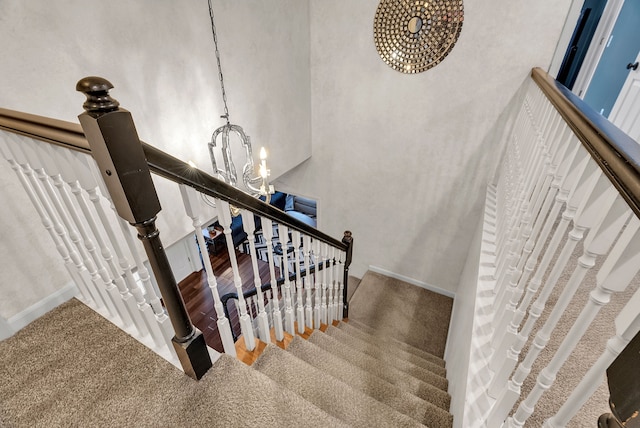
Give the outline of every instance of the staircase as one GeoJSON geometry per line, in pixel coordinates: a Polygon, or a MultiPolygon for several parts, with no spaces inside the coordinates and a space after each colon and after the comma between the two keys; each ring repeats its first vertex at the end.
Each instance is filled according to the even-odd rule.
{"type": "Polygon", "coordinates": [[[258,342],[253,352],[244,351],[242,337],[236,344],[239,359],[283,388],[296,394],[334,418],[350,426],[384,426],[403,427],[408,426],[451,427],[454,419],[449,412],[450,400],[444,360],[438,356],[397,339],[406,336],[408,332],[399,330],[395,337],[385,333],[382,328],[373,328],[355,318],[375,324],[399,324],[392,320],[403,319],[403,312],[411,312],[416,323],[411,327],[422,332],[423,336],[436,342],[446,337],[446,323],[422,324],[423,320],[434,317],[434,307],[442,297],[428,291],[376,273],[368,272],[363,278],[350,303],[350,309],[355,319],[337,321],[314,330],[307,327],[304,331],[293,336],[287,333],[282,341],[273,340],[271,344],[258,342]],[[395,306],[391,299],[378,300],[376,293],[391,287],[398,294],[409,293],[414,296],[410,301],[395,306]],[[371,308],[382,305],[388,306],[384,317],[370,316],[371,308]],[[431,305],[416,303],[431,300],[431,305]]]}
{"type": "MultiPolygon", "coordinates": [[[[431,336],[448,330],[451,301],[445,317],[437,316],[444,296],[419,297],[388,278],[371,287],[368,272],[350,303],[347,286],[355,239],[348,230],[340,241],[139,140],[129,113],[108,96],[108,81],[85,82],[88,109],[80,118],[96,148],[89,146],[84,130],[76,124],[0,109],[0,152],[23,187],[79,292],[77,299],[159,355],[201,383],[171,379],[171,394],[154,390],[136,397],[140,409],[157,402],[157,414],[175,405],[178,416],[144,419],[145,425],[186,426],[198,406],[193,424],[308,426],[450,426],[463,427],[563,427],[580,414],[608,367],[640,328],[640,293],[633,281],[640,267],[640,158],[639,145],[589,109],[542,71],[534,68],[503,124],[494,130],[504,155],[496,157],[496,175],[488,189],[485,223],[475,239],[456,296],[450,335],[431,336]],[[159,197],[177,219],[180,206],[171,192],[156,193],[150,173],[176,183],[200,248],[207,248],[201,230],[216,217],[223,227],[232,267],[241,348],[228,318],[209,259],[204,258],[209,294],[225,354],[212,359],[202,336],[188,318],[155,224],[159,197]],[[589,347],[590,363],[571,366],[569,356],[585,342],[583,337],[615,295],[629,292],[607,333],[599,334],[608,344],[589,347]],[[232,238],[230,205],[242,212],[254,274],[240,277],[232,238]],[[261,281],[257,267],[254,215],[261,219],[270,271],[267,285],[261,281]],[[582,380],[558,399],[551,399],[553,381],[561,380],[564,369],[582,380]],[[567,335],[557,334],[561,315],[573,313],[567,335]],[[131,225],[136,228],[152,271],[147,270],[131,225]],[[138,182],[127,178],[139,174],[148,191],[142,192],[138,182]],[[251,278],[256,288],[245,292],[242,281],[251,278]],[[285,250],[279,256],[272,250],[276,238],[285,250]],[[543,406],[546,399],[562,406],[549,410],[543,406]],[[117,162],[123,173],[119,176],[109,162],[117,162]],[[445,341],[449,374],[444,370],[445,341]],[[129,153],[114,144],[125,141],[129,153]],[[151,280],[155,277],[161,297],[151,280]]],[[[114,389],[96,390],[91,396],[129,394],[147,377],[164,379],[164,374],[137,375],[114,389]]],[[[140,365],[132,353],[117,368],[140,365]]],[[[106,346],[92,351],[119,356],[106,346]]],[[[46,337],[32,341],[40,350],[46,337]]],[[[33,408],[31,417],[39,418],[41,408],[33,408]]],[[[78,334],[66,321],[58,324],[78,334]]]]}
{"type": "MultiPolygon", "coordinates": [[[[264,426],[414,426],[451,427],[450,400],[443,358],[453,299],[377,274],[367,273],[349,303],[347,285],[354,238],[348,230],[340,241],[146,144],[126,144],[137,151],[111,160],[128,171],[123,177],[139,173],[149,191],[141,191],[140,181],[114,181],[113,166],[96,166],[82,129],[76,125],[6,110],[6,126],[0,136],[0,150],[26,191],[78,288],[77,299],[194,379],[201,379],[196,386],[181,378],[134,393],[148,379],[164,379],[167,373],[145,372],[158,364],[156,360],[141,364],[136,353],[125,354],[124,362],[112,363],[119,353],[93,345],[75,355],[81,361],[98,361],[101,354],[112,355],[107,364],[118,367],[108,376],[118,378],[117,387],[92,389],[91,396],[118,401],[113,411],[125,415],[128,407],[147,409],[154,402],[156,411],[124,420],[124,425],[138,424],[154,426],[200,425],[206,420],[217,426],[247,426],[255,423],[264,426]],[[209,286],[200,290],[204,298],[213,300],[224,355],[207,348],[202,335],[189,321],[155,224],[160,205],[149,171],[176,183],[200,248],[206,248],[201,231],[215,217],[223,226],[233,274],[240,338],[234,345],[230,320],[224,316],[224,305],[209,258],[203,260],[209,286]],[[231,233],[231,205],[240,209],[248,238],[255,290],[244,292],[231,233]],[[265,238],[270,282],[262,284],[256,265],[254,216],[259,216],[265,238]],[[147,271],[130,226],[134,224],[153,272],[147,271]],[[158,417],[173,405],[183,416],[158,417]],[[272,250],[276,238],[287,251],[278,256],[272,250]],[[150,280],[153,273],[162,297],[162,302],[150,280]],[[127,372],[134,360],[139,372],[132,376],[127,372]],[[126,192],[137,201],[127,209],[126,192]],[[108,213],[103,207],[111,205],[115,213],[108,213]],[[205,194],[209,199],[207,204],[200,203],[205,194]],[[125,244],[134,260],[129,261],[125,244]],[[46,144],[55,139],[60,145],[46,144]]],[[[92,132],[118,132],[122,128],[106,126],[107,121],[121,117],[131,125],[125,134],[97,138],[101,141],[139,141],[126,110],[104,111],[105,118],[83,114],[81,121],[92,132]]],[[[81,370],[75,378],[101,384],[99,365],[81,370]]],[[[93,409],[89,418],[75,411],[62,422],[42,425],[65,425],[93,419],[93,409]]],[[[97,90],[88,88],[88,97],[104,99],[106,83],[97,90]]],[[[23,416],[45,421],[39,410],[23,416]]],[[[47,360],[62,362],[67,356],[55,356],[47,360]]],[[[116,339],[104,339],[105,346],[114,346],[116,339]]],[[[60,372],[73,372],[79,369],[71,365],[60,372]]],[[[56,383],[56,388],[76,390],[75,383],[65,388],[56,383]]],[[[49,334],[35,342],[42,347],[49,334]]],[[[68,328],[69,320],[53,323],[68,328]]],[[[32,387],[35,394],[49,394],[32,387]]],[[[101,414],[112,425],[120,425],[101,414]]]]}
{"type": "MultiPolygon", "coordinates": [[[[198,383],[186,377],[79,301],[75,300],[49,313],[7,341],[0,343],[0,351],[9,361],[8,370],[0,371],[3,422],[11,426],[58,426],[101,421],[101,426],[204,426],[232,426],[387,427],[451,427],[454,419],[448,411],[450,400],[447,390],[444,362],[440,357],[390,337],[354,319],[322,326],[320,330],[307,329],[303,335],[286,335],[283,341],[255,346],[261,353],[250,366],[226,354],[221,354],[204,377],[198,383]],[[42,354],[28,352],[24,344],[35,342],[48,350],[42,354]],[[70,344],[68,328],[79,332],[70,344]],[[92,340],[84,348],[73,345],[92,340]],[[29,355],[24,357],[16,348],[21,348],[29,355]],[[135,422],[128,420],[126,415],[135,415],[135,422]],[[49,382],[56,378],[56,388],[49,382]],[[87,394],[101,399],[89,399],[87,394]],[[28,373],[41,373],[34,377],[28,373]]],[[[367,289],[383,276],[367,273],[352,301],[354,312],[359,313],[358,304],[369,304],[367,289]]],[[[425,297],[419,301],[439,296],[419,288],[415,292],[425,297]]],[[[426,325],[423,336],[446,336],[446,331],[429,332],[426,325]]],[[[431,311],[430,307],[423,305],[409,306],[409,311],[418,310],[431,311]]],[[[404,287],[418,288],[407,284],[399,284],[404,287]]],[[[425,314],[415,313],[418,320],[425,314]]]]}
{"type": "Polygon", "coordinates": [[[333,417],[351,426],[371,427],[376,426],[404,427],[425,425],[431,427],[451,427],[453,419],[448,411],[450,398],[447,392],[446,370],[442,359],[394,339],[376,337],[366,325],[355,322],[340,322],[333,326],[328,326],[325,331],[313,331],[307,340],[298,335],[290,342],[285,350],[273,344],[267,346],[252,367],[278,384],[300,396],[333,417]]]}

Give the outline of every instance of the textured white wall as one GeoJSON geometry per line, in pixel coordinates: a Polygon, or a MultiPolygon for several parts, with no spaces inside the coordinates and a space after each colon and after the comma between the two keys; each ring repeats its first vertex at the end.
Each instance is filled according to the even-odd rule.
{"type": "Polygon", "coordinates": [[[353,275],[360,276],[372,265],[451,291],[456,290],[479,213],[484,187],[496,153],[494,145],[483,142],[485,136],[533,66],[548,67],[571,1],[509,2],[494,0],[465,2],[465,19],[460,38],[448,57],[436,67],[419,75],[405,75],[391,69],[378,57],[373,41],[372,22],[378,2],[373,0],[317,0],[311,2],[311,44],[313,157],[279,180],[281,187],[318,198],[320,227],[339,237],[345,229],[352,229],[355,241],[353,275]]]}
{"type": "MultiPolygon", "coordinates": [[[[76,83],[82,76],[97,75],[108,79],[116,86],[111,95],[132,112],[141,139],[185,160],[193,160],[203,169],[210,170],[207,144],[213,130],[225,122],[219,118],[223,111],[206,0],[114,0],[109,2],[94,0],[31,0],[27,2],[0,1],[0,36],[3,58],[0,64],[0,107],[76,122],[85,96],[74,91],[76,83]]],[[[270,149],[272,175],[276,177],[309,157],[311,153],[309,45],[309,6],[307,1],[293,0],[213,0],[222,61],[232,122],[242,125],[257,149],[263,145],[270,149]]],[[[41,278],[53,263],[45,250],[41,259],[14,244],[15,238],[2,237],[0,253],[14,256],[0,260],[3,275],[0,287],[0,316],[8,317],[49,293],[41,278]],[[29,287],[29,293],[16,293],[11,287],[29,287]]],[[[192,230],[191,221],[184,216],[177,187],[157,179],[163,206],[159,223],[163,242],[168,246],[192,230]]],[[[13,224],[14,219],[33,215],[31,206],[12,206],[11,216],[1,210],[3,225],[13,224]]],[[[0,190],[3,200],[14,198],[13,185],[0,190]]],[[[52,275],[53,288],[60,287],[68,279],[52,275]]],[[[7,172],[7,180],[18,181],[7,172]]]]}

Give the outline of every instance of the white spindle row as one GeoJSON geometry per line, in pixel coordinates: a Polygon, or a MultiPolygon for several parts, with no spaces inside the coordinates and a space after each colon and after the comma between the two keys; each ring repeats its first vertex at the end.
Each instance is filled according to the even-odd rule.
{"type": "MultiPolygon", "coordinates": [[[[343,278],[343,252],[338,251],[338,256],[330,255],[330,248],[335,255],[335,249],[326,244],[295,231],[289,234],[286,226],[278,224],[278,236],[283,248],[282,261],[277,265],[282,267],[283,284],[280,291],[272,285],[277,281],[274,271],[273,243],[272,222],[262,217],[263,231],[266,239],[268,260],[272,287],[271,304],[265,307],[269,328],[274,328],[277,340],[282,340],[282,332],[286,331],[290,334],[303,333],[305,328],[316,329],[323,325],[342,318],[341,306],[343,302],[342,294],[344,289],[343,278]],[[289,277],[294,277],[293,285],[289,277]],[[286,250],[291,245],[291,251],[286,250]]],[[[257,264],[258,257],[255,251],[255,246],[250,242],[249,246],[252,263],[257,264]]],[[[263,310],[260,306],[261,297],[257,296],[256,311],[258,319],[263,310]]],[[[254,237],[249,233],[247,238],[251,241],[254,237]]]]}
{"type": "MultiPolygon", "coordinates": [[[[105,186],[90,155],[15,134],[0,131],[0,151],[19,179],[80,293],[80,300],[173,363],[178,364],[172,344],[173,329],[152,283],[150,273],[145,267],[133,228],[117,215],[105,186]]],[[[256,228],[254,213],[241,211],[244,229],[247,234],[256,294],[245,299],[231,229],[232,214],[229,204],[222,200],[215,200],[218,221],[223,227],[232,268],[234,286],[238,296],[235,307],[238,312],[242,337],[248,351],[256,347],[256,337],[269,344],[272,330],[276,340],[283,340],[285,331],[292,334],[303,333],[306,328],[315,329],[342,317],[343,267],[345,256],[343,252],[281,224],[277,224],[277,234],[284,253],[277,257],[274,253],[274,230],[272,220],[261,218],[271,289],[263,293],[255,242],[256,228]],[[282,287],[276,286],[279,276],[285,278],[282,287]]],[[[225,353],[237,355],[230,322],[225,316],[217,281],[209,257],[203,257],[203,266],[216,313],[216,323],[225,353]]],[[[186,214],[191,220],[200,250],[207,248],[202,232],[207,220],[201,206],[201,196],[194,188],[179,185],[186,214]]]]}
{"type": "Polygon", "coordinates": [[[111,212],[106,212],[103,206],[111,202],[104,197],[108,193],[97,190],[102,183],[93,160],[89,155],[38,141],[21,135],[0,131],[0,151],[16,174],[64,262],[69,273],[80,291],[79,298],[86,304],[174,364],[179,365],[170,341],[174,333],[171,325],[152,286],[150,276],[139,255],[139,244],[132,234],[132,229],[111,212]],[[123,248],[122,242],[126,243],[127,251],[123,248]],[[136,270],[140,283],[135,279],[136,270]]]}
{"type": "MultiPolygon", "coordinates": [[[[231,232],[232,210],[228,203],[215,199],[215,205],[218,221],[224,230],[237,298],[231,307],[238,312],[240,331],[247,351],[256,348],[256,338],[269,344],[274,336],[277,341],[283,340],[285,331],[289,334],[304,333],[306,329],[318,329],[323,324],[342,318],[344,261],[345,253],[296,230],[291,230],[283,224],[278,224],[275,230],[283,253],[278,258],[274,254],[274,224],[269,218],[260,217],[261,230],[266,252],[266,260],[261,259],[256,247],[257,228],[256,223],[257,215],[247,210],[240,210],[242,226],[247,235],[246,243],[242,247],[250,256],[253,276],[252,283],[255,293],[246,298],[244,293],[250,291],[242,288],[248,281],[240,276],[240,270],[231,232]],[[267,262],[269,270],[269,278],[264,284],[260,274],[260,264],[267,262]],[[270,290],[261,290],[266,282],[270,283],[270,290]],[[277,286],[278,280],[282,280],[282,286],[277,286]],[[276,275],[276,266],[279,271],[276,275]]],[[[231,325],[224,315],[223,303],[220,299],[216,277],[212,269],[209,257],[203,257],[209,288],[212,294],[218,319],[217,323],[225,352],[236,355],[231,325]]],[[[181,185],[180,189],[187,214],[192,220],[200,251],[207,248],[202,234],[203,218],[200,212],[202,199],[195,189],[181,185]]]]}
{"type": "MultiPolygon", "coordinates": [[[[558,372],[589,327],[600,309],[608,303],[611,294],[625,290],[640,268],[640,222],[558,112],[536,85],[531,82],[510,132],[506,137],[507,146],[492,199],[495,204],[495,278],[491,345],[492,353],[489,365],[491,379],[485,393],[495,400],[484,422],[486,427],[522,427],[534,411],[536,404],[553,383],[558,372]],[[562,315],[572,302],[575,293],[599,256],[605,261],[597,274],[597,284],[577,319],[547,367],[538,373],[535,387],[514,411],[514,406],[520,397],[523,382],[530,376],[535,362],[546,347],[562,315]],[[530,338],[564,270],[571,270],[572,274],[543,324],[534,337],[530,338]],[[574,267],[569,264],[570,256],[581,243],[583,253],[574,267]],[[520,354],[529,343],[528,355],[521,359],[520,354]]],[[[616,333],[597,362],[558,413],[545,422],[546,427],[564,427],[597,387],[607,367],[640,328],[640,317],[637,310],[640,293],[636,294],[616,319],[616,333]]]]}

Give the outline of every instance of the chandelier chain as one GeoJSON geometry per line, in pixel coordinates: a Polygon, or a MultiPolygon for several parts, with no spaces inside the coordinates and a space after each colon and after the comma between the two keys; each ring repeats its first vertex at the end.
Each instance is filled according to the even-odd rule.
{"type": "Polygon", "coordinates": [[[213,38],[215,49],[215,54],[217,62],[219,78],[220,83],[225,114],[220,117],[226,119],[227,124],[230,124],[229,113],[229,109],[228,109],[226,93],[224,85],[224,79],[222,71],[220,58],[220,54],[218,46],[216,29],[214,19],[214,15],[212,5],[212,0],[208,0],[209,13],[211,24],[213,38]]]}

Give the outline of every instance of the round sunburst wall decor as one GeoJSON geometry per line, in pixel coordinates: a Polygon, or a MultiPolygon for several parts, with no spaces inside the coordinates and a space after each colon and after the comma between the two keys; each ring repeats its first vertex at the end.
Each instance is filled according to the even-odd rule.
{"type": "Polygon", "coordinates": [[[464,14],[462,0],[380,0],[374,19],[374,39],[378,53],[387,64],[394,69],[403,73],[413,74],[425,71],[441,62],[449,53],[458,39],[462,26],[464,14]]]}

